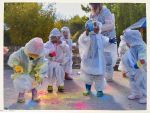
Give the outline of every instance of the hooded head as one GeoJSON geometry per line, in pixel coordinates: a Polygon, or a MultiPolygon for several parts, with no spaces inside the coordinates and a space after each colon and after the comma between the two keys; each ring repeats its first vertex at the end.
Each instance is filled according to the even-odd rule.
{"type": "Polygon", "coordinates": [[[40,57],[44,55],[44,44],[42,39],[38,37],[31,39],[25,46],[24,51],[28,56],[34,58],[35,59],[40,57]]]}
{"type": "Polygon", "coordinates": [[[141,33],[137,30],[133,30],[129,29],[125,31],[123,37],[125,38],[123,38],[128,45],[129,43],[130,48],[131,47],[138,45],[142,45],[145,44],[142,38],[141,33]]]}
{"type": "Polygon", "coordinates": [[[52,36],[59,37],[61,37],[61,33],[60,33],[59,29],[55,28],[50,32],[49,37],[50,40],[52,36]]]}
{"type": "Polygon", "coordinates": [[[89,3],[91,11],[94,13],[99,13],[101,10],[103,6],[103,3],[89,3]]]}
{"type": "Polygon", "coordinates": [[[70,38],[70,29],[69,28],[65,26],[65,28],[64,26],[61,30],[61,32],[65,39],[66,37],[66,39],[70,38]]]}
{"type": "Polygon", "coordinates": [[[59,29],[55,28],[50,32],[49,39],[49,41],[50,39],[52,43],[57,43],[58,39],[60,39],[61,35],[61,31],[60,33],[59,29]]]}
{"type": "Polygon", "coordinates": [[[95,34],[100,33],[101,33],[102,24],[99,22],[95,20],[90,20],[92,19],[88,20],[85,24],[85,29],[87,29],[92,33],[97,33],[95,34]]]}

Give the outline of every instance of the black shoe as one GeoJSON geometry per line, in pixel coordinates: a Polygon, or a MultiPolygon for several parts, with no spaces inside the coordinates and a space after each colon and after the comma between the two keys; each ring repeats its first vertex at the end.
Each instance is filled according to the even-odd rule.
{"type": "Polygon", "coordinates": [[[97,97],[102,97],[104,95],[103,92],[104,91],[98,91],[97,93],[97,97]]]}
{"type": "Polygon", "coordinates": [[[48,93],[52,93],[53,91],[53,86],[49,85],[48,85],[47,89],[48,93]]]}
{"type": "Polygon", "coordinates": [[[58,92],[64,92],[64,86],[58,86],[58,92]]]}

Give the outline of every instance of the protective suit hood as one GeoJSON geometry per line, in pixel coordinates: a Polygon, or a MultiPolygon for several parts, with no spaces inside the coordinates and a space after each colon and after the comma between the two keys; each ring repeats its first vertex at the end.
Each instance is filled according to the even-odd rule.
{"type": "Polygon", "coordinates": [[[25,45],[24,50],[24,52],[28,55],[30,53],[34,54],[39,55],[39,57],[43,56],[45,52],[44,51],[44,44],[42,39],[38,37],[32,39],[25,45]]]}
{"type": "Polygon", "coordinates": [[[123,37],[125,38],[123,38],[126,42],[127,43],[132,47],[132,46],[141,45],[145,44],[142,38],[142,37],[141,33],[137,30],[131,30],[129,29],[124,32],[124,36],[123,37]]]}

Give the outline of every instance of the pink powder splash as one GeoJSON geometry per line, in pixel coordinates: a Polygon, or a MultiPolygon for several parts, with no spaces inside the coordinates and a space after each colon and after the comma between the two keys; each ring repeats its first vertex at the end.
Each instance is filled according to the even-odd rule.
{"type": "Polygon", "coordinates": [[[42,91],[38,91],[38,96],[40,96],[47,95],[47,91],[41,90],[42,91]]]}
{"type": "Polygon", "coordinates": [[[112,91],[112,86],[111,85],[107,85],[106,90],[111,91],[112,91]]]}
{"type": "Polygon", "coordinates": [[[81,109],[79,110],[83,109],[86,109],[88,107],[86,103],[84,102],[76,102],[74,105],[75,110],[76,109],[81,109]]]}
{"type": "Polygon", "coordinates": [[[60,99],[56,98],[49,98],[51,99],[48,98],[46,99],[42,99],[40,102],[41,105],[47,105],[51,104],[56,105],[63,103],[62,102],[60,99]]]}
{"type": "Polygon", "coordinates": [[[61,102],[62,101],[57,98],[52,98],[50,101],[51,104],[60,104],[61,102]]]}

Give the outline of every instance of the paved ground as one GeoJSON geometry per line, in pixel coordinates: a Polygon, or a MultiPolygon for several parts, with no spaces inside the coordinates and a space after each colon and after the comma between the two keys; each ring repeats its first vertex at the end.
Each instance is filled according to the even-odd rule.
{"type": "Polygon", "coordinates": [[[4,74],[4,105],[5,109],[38,109],[59,110],[145,110],[147,105],[143,104],[139,104],[137,100],[132,101],[127,99],[127,95],[129,94],[129,83],[127,78],[122,77],[120,72],[115,72],[114,81],[109,83],[108,84],[105,91],[105,95],[103,97],[99,98],[96,97],[96,93],[94,88],[91,90],[93,91],[92,95],[86,97],[82,95],[82,93],[84,89],[84,85],[80,79],[80,75],[76,73],[80,70],[74,70],[74,76],[73,74],[74,80],[72,81],[65,81],[65,92],[63,93],[57,93],[56,89],[55,87],[55,91],[51,94],[48,94],[46,90],[47,85],[46,81],[39,89],[39,93],[38,93],[41,99],[41,103],[36,103],[32,101],[31,100],[31,93],[27,93],[26,96],[26,103],[22,104],[20,104],[16,103],[17,97],[17,95],[13,87],[12,80],[10,79],[10,75],[13,71],[9,69],[5,69],[4,74]]]}

